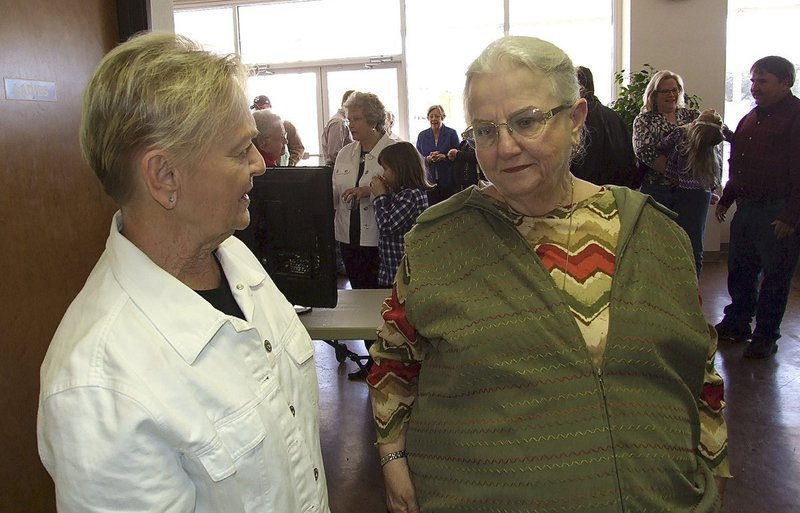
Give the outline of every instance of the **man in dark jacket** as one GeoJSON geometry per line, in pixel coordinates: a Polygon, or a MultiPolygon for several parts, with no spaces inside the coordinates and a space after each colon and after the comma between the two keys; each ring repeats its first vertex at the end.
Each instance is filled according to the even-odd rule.
{"type": "Polygon", "coordinates": [[[638,189],[635,160],[630,133],[622,118],[614,111],[601,103],[594,94],[594,85],[592,73],[588,68],[578,66],[576,71],[580,88],[581,97],[586,99],[588,106],[584,144],[584,151],[578,155],[571,167],[572,173],[578,177],[599,185],[608,184],[622,185],[638,189]]]}

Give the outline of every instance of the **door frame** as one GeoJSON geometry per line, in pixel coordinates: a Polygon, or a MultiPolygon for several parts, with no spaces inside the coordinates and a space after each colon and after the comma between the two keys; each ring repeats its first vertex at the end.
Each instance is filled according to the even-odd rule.
{"type": "MultiPolygon", "coordinates": [[[[333,72],[346,71],[366,71],[374,69],[395,69],[397,78],[397,102],[398,108],[397,117],[400,122],[394,128],[403,140],[408,140],[408,101],[406,76],[404,63],[394,56],[388,57],[374,57],[367,61],[333,63],[327,62],[304,63],[300,65],[255,65],[251,66],[252,76],[275,75],[313,72],[316,76],[316,105],[319,122],[317,140],[321,139],[323,129],[332,113],[338,109],[340,98],[329,99],[328,88],[328,74],[333,72]]],[[[309,153],[309,159],[320,158],[319,154],[309,153]]]]}

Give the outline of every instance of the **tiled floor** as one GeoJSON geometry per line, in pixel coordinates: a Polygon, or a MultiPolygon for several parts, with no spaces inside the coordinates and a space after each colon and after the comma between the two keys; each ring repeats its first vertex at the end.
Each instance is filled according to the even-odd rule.
{"type": "MultiPolygon", "coordinates": [[[[724,513],[800,513],[800,278],[795,282],[782,329],[783,337],[779,342],[779,350],[774,358],[762,361],[747,360],[741,357],[744,346],[740,344],[722,344],[719,349],[718,366],[725,380],[732,471],[736,477],[729,482],[726,492],[724,513]]],[[[356,367],[353,363],[338,364],[332,349],[322,341],[316,343],[317,365],[321,391],[322,442],[328,480],[332,513],[385,513],[382,478],[374,446],[375,437],[371,422],[369,400],[365,382],[348,382],[347,373],[356,367]]],[[[724,262],[707,262],[701,281],[705,311],[710,322],[717,323],[728,300],[725,281],[726,271],[724,262]]],[[[354,350],[363,354],[364,348],[361,340],[347,343],[354,350]]]]}

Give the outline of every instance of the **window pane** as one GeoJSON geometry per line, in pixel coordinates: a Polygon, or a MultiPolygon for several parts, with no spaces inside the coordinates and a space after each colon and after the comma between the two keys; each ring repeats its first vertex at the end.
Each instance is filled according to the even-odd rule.
{"type": "Polygon", "coordinates": [[[242,58],[244,62],[272,64],[383,55],[401,54],[399,0],[315,0],[305,2],[239,6],[239,23],[242,58]]]}
{"type": "MultiPolygon", "coordinates": [[[[750,0],[730,0],[727,32],[729,36],[727,41],[725,122],[733,129],[739,121],[754,105],[750,90],[750,68],[757,59],[770,55],[778,55],[786,58],[797,66],[800,65],[800,46],[797,42],[796,30],[797,22],[800,17],[800,1],[750,0]]],[[[792,89],[795,95],[800,94],[800,84],[797,81],[792,89]]]]}
{"type": "Polygon", "coordinates": [[[362,69],[330,71],[327,74],[328,92],[332,114],[338,110],[343,93],[349,89],[376,94],[386,109],[395,113],[396,119],[393,131],[399,131],[403,121],[398,113],[398,106],[399,102],[397,70],[394,66],[386,68],[362,69]]]}
{"type": "MultiPolygon", "coordinates": [[[[265,95],[269,97],[273,111],[283,119],[291,122],[295,126],[306,150],[311,156],[319,154],[319,144],[318,127],[320,123],[316,101],[317,95],[317,73],[312,71],[305,72],[294,72],[278,73],[274,75],[250,77],[248,81],[248,91],[250,100],[259,95],[265,95]]],[[[297,164],[301,166],[317,165],[317,160],[310,156],[310,160],[302,160],[297,164]]]]}
{"type": "Polygon", "coordinates": [[[199,43],[208,51],[222,55],[235,53],[234,20],[232,7],[221,8],[174,11],[175,32],[185,36],[199,43]]]}
{"type": "Polygon", "coordinates": [[[614,45],[613,32],[613,2],[609,0],[562,0],[558,2],[532,2],[528,0],[509,0],[510,34],[532,36],[546,40],[560,47],[570,56],[575,66],[584,66],[591,69],[595,84],[595,93],[603,104],[607,104],[612,100],[613,82],[614,45]]]}
{"type": "Polygon", "coordinates": [[[439,0],[435,2],[428,0],[406,0],[407,33],[406,38],[406,56],[408,83],[408,98],[410,114],[409,139],[415,143],[419,132],[430,127],[426,117],[427,110],[430,105],[439,104],[443,106],[447,115],[445,124],[460,133],[465,127],[462,97],[466,69],[469,65],[489,43],[503,35],[504,14],[502,0],[439,0]]]}

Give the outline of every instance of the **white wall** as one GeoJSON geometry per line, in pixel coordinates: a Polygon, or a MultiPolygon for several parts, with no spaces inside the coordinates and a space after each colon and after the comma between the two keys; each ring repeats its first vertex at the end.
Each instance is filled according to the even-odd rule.
{"type": "MultiPolygon", "coordinates": [[[[639,70],[645,62],[657,69],[669,69],[683,77],[686,91],[702,98],[702,108],[713,108],[722,113],[724,109],[724,97],[726,53],[727,0],[628,0],[625,5],[626,17],[629,21],[630,47],[628,61],[622,65],[625,70],[639,70]]],[[[713,217],[714,207],[711,207],[705,233],[705,251],[719,251],[720,243],[728,241],[728,224],[720,225],[713,217]]]]}

